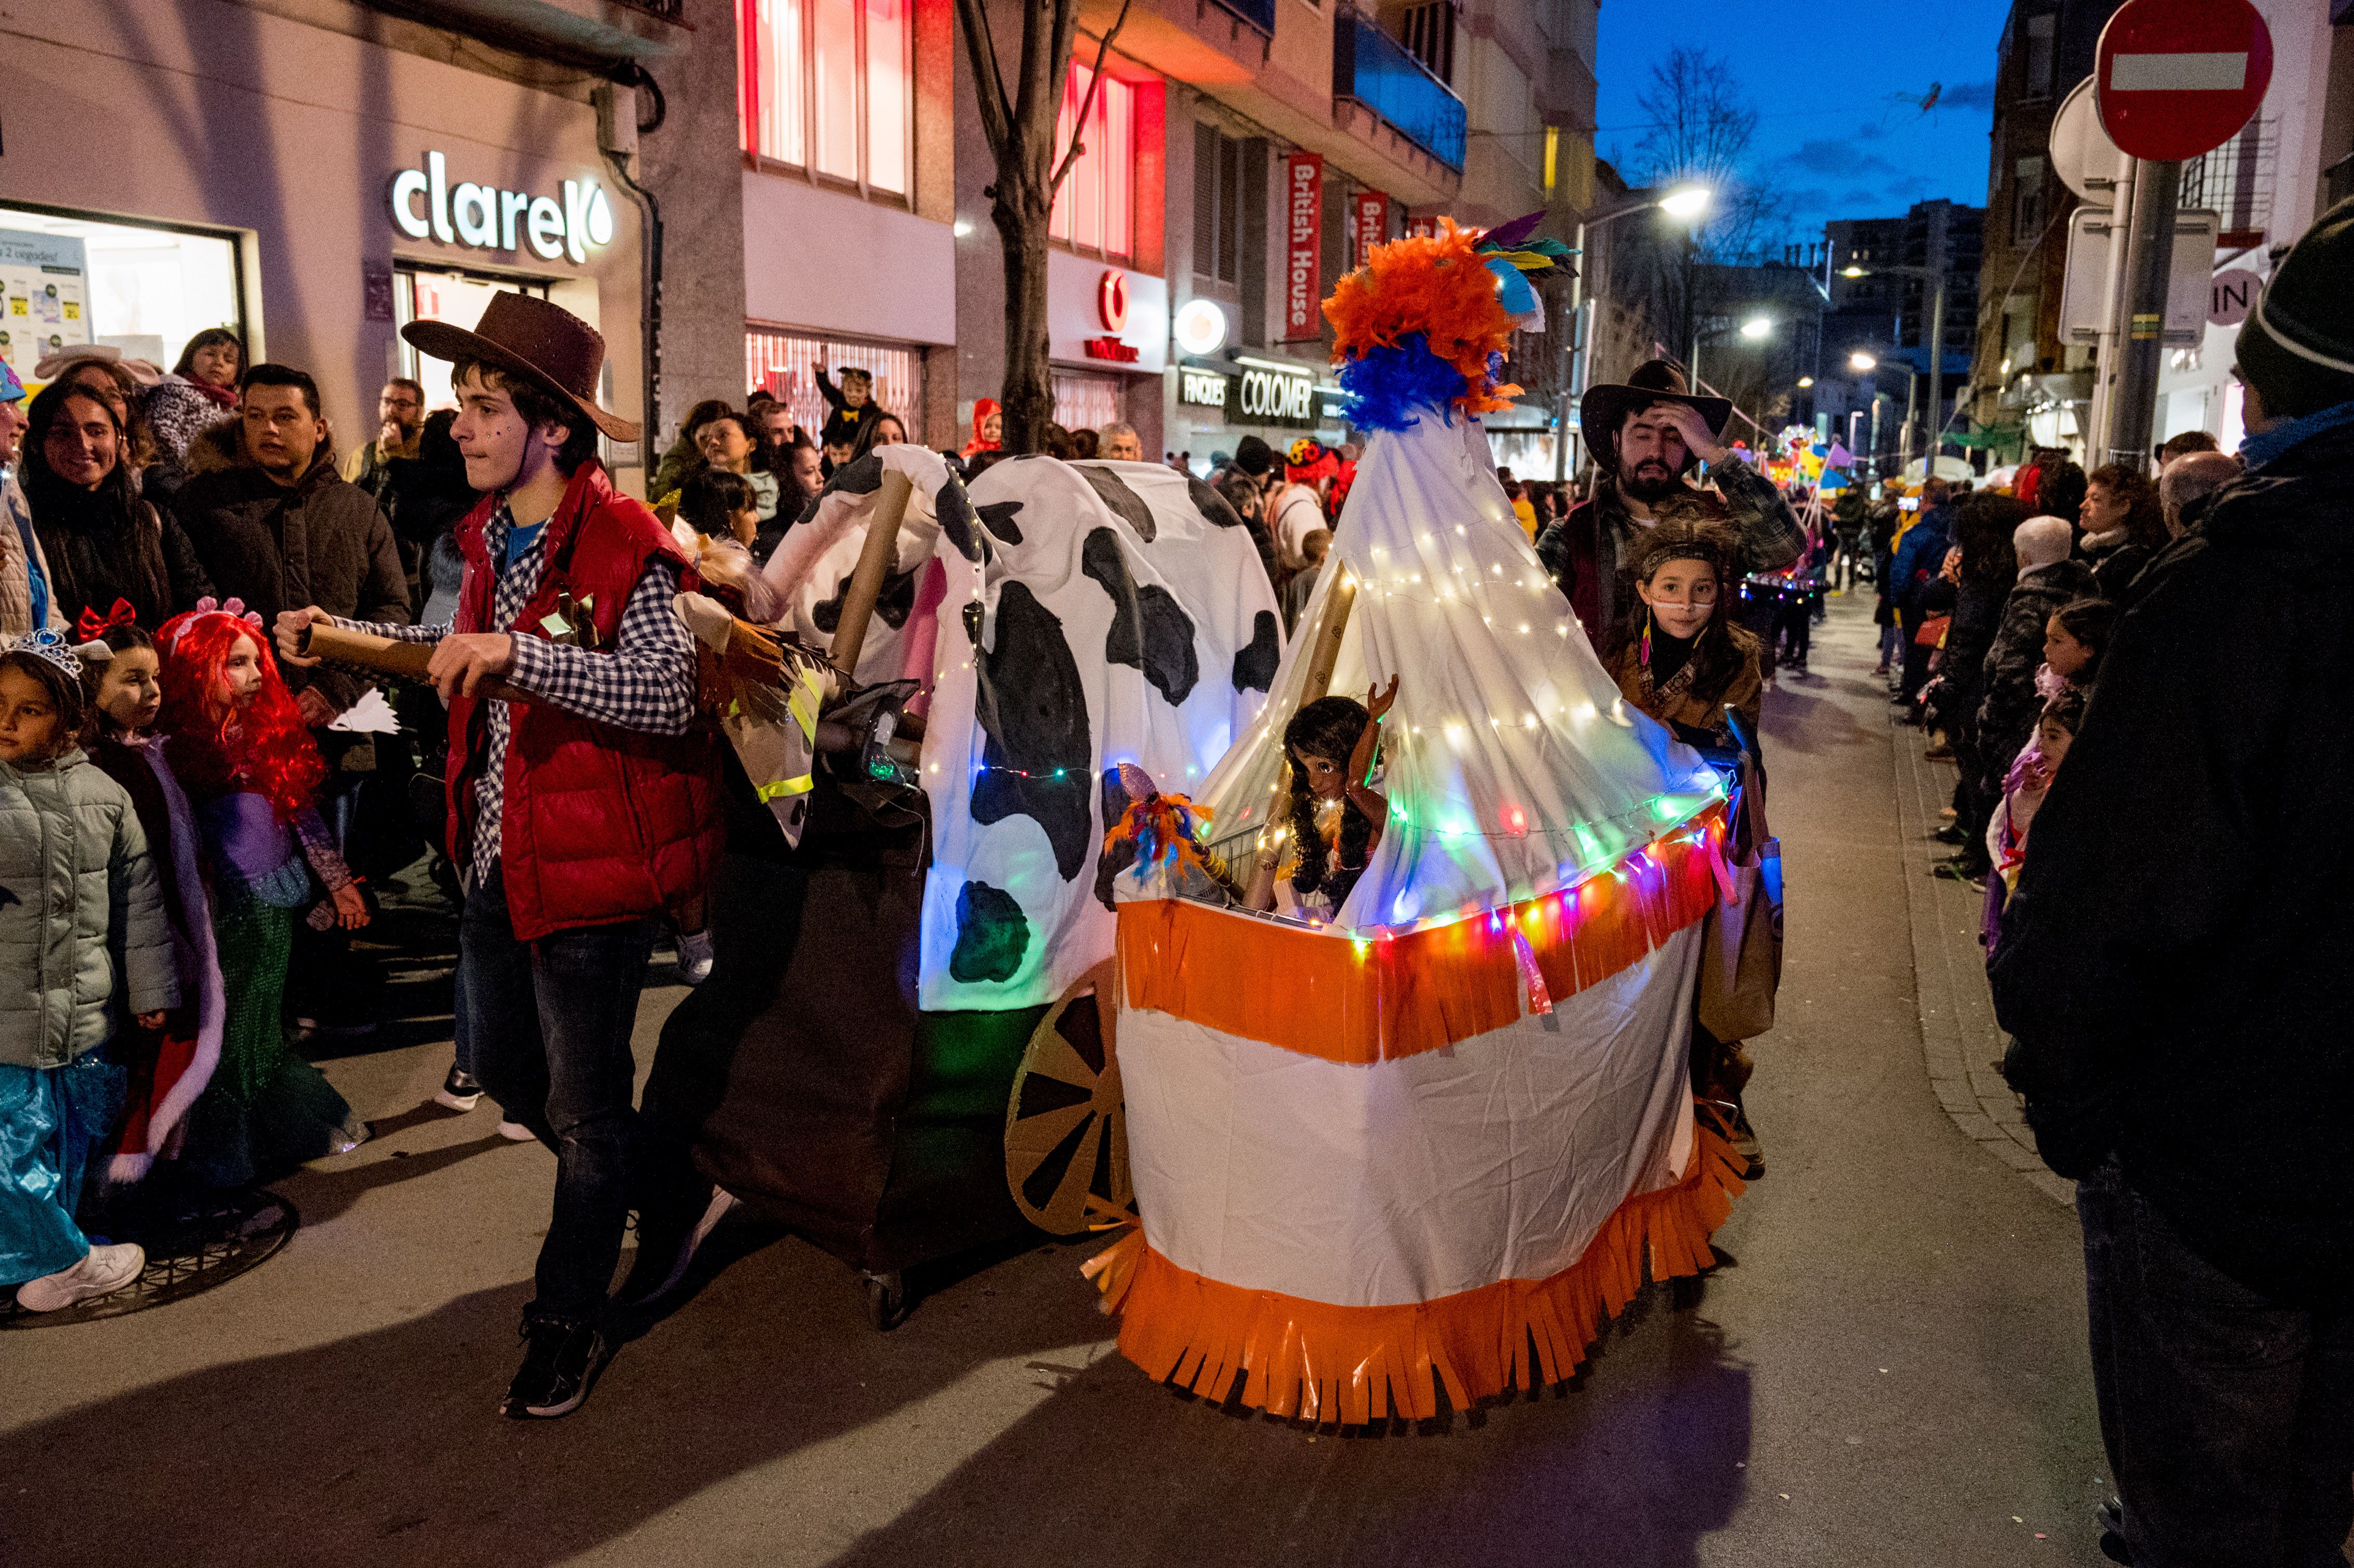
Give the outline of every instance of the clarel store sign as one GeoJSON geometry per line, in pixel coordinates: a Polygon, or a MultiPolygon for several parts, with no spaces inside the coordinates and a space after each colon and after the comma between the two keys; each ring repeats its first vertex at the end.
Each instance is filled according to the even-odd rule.
{"type": "Polygon", "coordinates": [[[402,170],[391,182],[388,197],[392,222],[406,236],[487,250],[514,252],[524,249],[547,262],[568,258],[574,264],[586,264],[589,250],[611,243],[615,220],[608,196],[594,180],[567,180],[561,183],[561,198],[497,188],[466,181],[451,184],[444,153],[429,150],[423,167],[402,170]]]}

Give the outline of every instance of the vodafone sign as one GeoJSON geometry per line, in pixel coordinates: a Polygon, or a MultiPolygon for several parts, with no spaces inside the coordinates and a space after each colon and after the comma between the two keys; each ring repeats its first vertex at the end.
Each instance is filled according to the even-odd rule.
{"type": "Polygon", "coordinates": [[[2262,101],[2273,68],[2273,46],[2265,22],[2248,0],[2129,0],[2113,15],[2100,37],[2094,78],[2100,124],[2123,153],[2145,160],[2179,162],[2221,147],[2245,125],[2262,101]]]}

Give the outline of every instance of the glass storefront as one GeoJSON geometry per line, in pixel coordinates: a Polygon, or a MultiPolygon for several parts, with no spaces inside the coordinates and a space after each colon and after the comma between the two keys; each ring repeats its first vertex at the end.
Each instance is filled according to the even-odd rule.
{"type": "Polygon", "coordinates": [[[820,334],[791,328],[753,325],[746,333],[747,388],[764,388],[791,410],[794,420],[815,438],[829,418],[830,407],[815,382],[814,367],[822,364],[837,386],[843,368],[864,368],[874,377],[873,401],[902,421],[913,441],[923,442],[923,351],[920,347],[820,334]]]}
{"type": "Polygon", "coordinates": [[[0,207],[0,355],[28,383],[42,355],[64,344],[89,342],[110,344],[170,371],[190,337],[207,327],[226,326],[246,337],[238,243],[230,237],[188,229],[133,225],[73,215],[0,207]]]}

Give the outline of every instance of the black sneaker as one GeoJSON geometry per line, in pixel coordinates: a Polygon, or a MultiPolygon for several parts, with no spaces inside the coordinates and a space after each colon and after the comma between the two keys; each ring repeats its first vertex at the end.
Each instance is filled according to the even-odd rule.
{"type": "Polygon", "coordinates": [[[453,1064],[440,1089],[432,1097],[435,1103],[455,1111],[465,1112],[473,1108],[483,1092],[482,1086],[475,1077],[453,1064]]]}
{"type": "Polygon", "coordinates": [[[602,1335],[594,1325],[526,1321],[520,1333],[527,1342],[526,1355],[501,1405],[501,1414],[514,1419],[547,1419],[567,1415],[586,1399],[589,1387],[607,1357],[602,1335]]]}
{"type": "Polygon", "coordinates": [[[738,1202],[735,1196],[714,1185],[706,1206],[697,1214],[659,1216],[641,1211],[638,1250],[632,1266],[615,1299],[625,1307],[644,1307],[670,1293],[684,1280],[697,1249],[738,1202]]]}

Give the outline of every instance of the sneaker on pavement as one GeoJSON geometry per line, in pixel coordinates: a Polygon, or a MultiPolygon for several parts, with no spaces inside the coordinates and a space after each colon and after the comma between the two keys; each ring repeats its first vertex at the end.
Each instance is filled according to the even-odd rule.
{"type": "Polygon", "coordinates": [[[483,1091],[480,1081],[453,1063],[440,1088],[432,1097],[435,1103],[459,1112],[471,1111],[479,1101],[483,1091]]]}
{"type": "Polygon", "coordinates": [[[128,1243],[94,1245],[73,1266],[25,1283],[15,1292],[17,1305],[30,1313],[53,1311],[111,1294],[134,1283],[143,1267],[145,1257],[142,1246],[128,1243]]]}
{"type": "Polygon", "coordinates": [[[692,1226],[681,1233],[675,1217],[667,1220],[641,1212],[637,1258],[616,1298],[626,1306],[644,1306],[671,1292],[684,1278],[696,1250],[739,1201],[726,1190],[714,1186],[707,1204],[692,1226]]]}
{"type": "Polygon", "coordinates": [[[700,985],[708,976],[713,966],[714,946],[710,931],[678,934],[675,944],[677,967],[682,979],[691,986],[700,985]]]}
{"type": "Polygon", "coordinates": [[[567,1414],[583,1402],[606,1357],[603,1337],[593,1324],[568,1325],[557,1322],[525,1322],[521,1332],[527,1345],[525,1359],[502,1403],[501,1413],[513,1419],[550,1419],[567,1414]]]}
{"type": "Polygon", "coordinates": [[[536,1135],[529,1128],[512,1120],[502,1118],[497,1127],[498,1136],[508,1140],[519,1143],[535,1141],[536,1135]]]}

